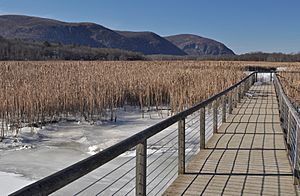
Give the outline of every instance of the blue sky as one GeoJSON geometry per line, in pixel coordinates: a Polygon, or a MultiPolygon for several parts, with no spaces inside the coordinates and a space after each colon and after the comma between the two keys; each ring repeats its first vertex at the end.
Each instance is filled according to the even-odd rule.
{"type": "Polygon", "coordinates": [[[112,29],[139,31],[152,31],[161,35],[170,35],[184,33],[190,33],[218,40],[224,43],[237,53],[243,53],[253,51],[280,52],[290,53],[295,52],[300,52],[300,0],[190,0],[67,0],[0,0],[0,14],[19,14],[46,17],[73,22],[94,22],[105,26],[112,29]]]}

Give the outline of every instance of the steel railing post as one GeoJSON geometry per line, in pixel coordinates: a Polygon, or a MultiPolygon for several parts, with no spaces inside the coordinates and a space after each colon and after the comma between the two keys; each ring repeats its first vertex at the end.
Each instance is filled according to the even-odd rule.
{"type": "Polygon", "coordinates": [[[288,110],[288,111],[285,110],[286,113],[284,119],[285,117],[285,126],[287,133],[287,140],[288,152],[290,155],[291,151],[291,140],[290,142],[291,138],[292,130],[291,131],[292,126],[291,124],[292,122],[291,117],[291,113],[289,109],[288,110]]]}
{"type": "Polygon", "coordinates": [[[242,94],[241,98],[244,98],[246,91],[246,82],[245,82],[243,83],[242,84],[242,94]]]}
{"type": "Polygon", "coordinates": [[[258,72],[255,73],[255,78],[254,83],[258,81],[258,72]]]}
{"type": "Polygon", "coordinates": [[[279,107],[280,118],[282,118],[280,120],[284,119],[283,118],[283,112],[282,101],[283,97],[282,99],[282,94],[280,90],[279,91],[278,93],[280,94],[278,95],[279,107]]]}
{"type": "Polygon", "coordinates": [[[222,121],[223,123],[226,122],[226,96],[225,94],[222,98],[222,121]]]}
{"type": "Polygon", "coordinates": [[[145,139],[143,142],[138,144],[136,147],[136,195],[143,196],[147,195],[146,194],[146,176],[147,164],[147,142],[145,139]]]}
{"type": "Polygon", "coordinates": [[[182,119],[178,121],[178,174],[184,174],[185,172],[185,119],[182,119]]]}
{"type": "Polygon", "coordinates": [[[246,85],[245,90],[245,94],[249,91],[250,87],[250,80],[248,80],[250,79],[246,80],[245,85],[246,85]]]}
{"type": "Polygon", "coordinates": [[[217,132],[218,124],[218,100],[219,99],[213,101],[213,133],[216,133],[217,132]]]}
{"type": "Polygon", "coordinates": [[[270,73],[270,81],[272,82],[273,77],[272,70],[270,73]]]}
{"type": "Polygon", "coordinates": [[[202,107],[200,110],[200,149],[204,149],[205,147],[205,107],[202,107]]]}
{"type": "Polygon", "coordinates": [[[241,101],[242,94],[241,96],[242,93],[241,90],[241,86],[240,84],[237,88],[237,99],[239,104],[241,101]]]}
{"type": "Polygon", "coordinates": [[[299,174],[298,161],[299,151],[298,147],[299,143],[299,135],[298,130],[299,132],[299,126],[296,121],[295,139],[296,140],[295,143],[295,150],[294,163],[293,167],[294,167],[293,173],[294,179],[294,183],[295,185],[299,185],[299,174]]]}
{"type": "Polygon", "coordinates": [[[228,92],[230,93],[227,95],[229,95],[228,100],[229,114],[232,114],[233,108],[233,103],[232,92],[228,92]]]}
{"type": "Polygon", "coordinates": [[[234,108],[237,108],[238,98],[238,91],[236,87],[233,91],[234,93],[234,108]]]}

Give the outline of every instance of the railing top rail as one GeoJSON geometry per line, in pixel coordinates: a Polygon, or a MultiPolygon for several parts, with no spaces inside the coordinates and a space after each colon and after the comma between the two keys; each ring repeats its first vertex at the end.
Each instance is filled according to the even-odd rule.
{"type": "Polygon", "coordinates": [[[295,73],[299,74],[300,72],[300,71],[288,70],[277,70],[276,73],[295,73]]]}
{"type": "Polygon", "coordinates": [[[274,72],[276,71],[276,67],[271,67],[273,66],[267,67],[259,66],[249,65],[245,67],[246,70],[254,72],[263,73],[267,73],[274,72]]]}
{"type": "Polygon", "coordinates": [[[127,151],[134,147],[138,144],[147,139],[153,136],[182,119],[190,115],[214,101],[237,87],[244,82],[249,78],[256,72],[254,72],[249,75],[237,83],[223,91],[195,105],[194,106],[179,113],[148,128],[118,143],[96,154],[74,164],[49,176],[42,179],[19,190],[10,195],[32,195],[34,192],[38,195],[46,195],[51,193],[63,187],[79,178],[83,176],[127,151]]]}
{"type": "Polygon", "coordinates": [[[279,93],[280,93],[284,101],[288,107],[293,117],[299,126],[300,126],[300,119],[299,114],[294,106],[291,102],[290,100],[285,93],[285,91],[283,89],[282,85],[279,80],[276,74],[275,75],[274,80],[278,85],[279,89],[279,93]]]}

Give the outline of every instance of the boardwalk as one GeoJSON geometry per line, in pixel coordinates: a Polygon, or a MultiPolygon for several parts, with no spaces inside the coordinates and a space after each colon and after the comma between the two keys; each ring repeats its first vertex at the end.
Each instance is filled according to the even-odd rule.
{"type": "Polygon", "coordinates": [[[253,95],[242,100],[238,106],[228,118],[226,123],[223,123],[218,132],[210,139],[206,145],[206,149],[201,151],[188,165],[185,174],[178,177],[166,191],[163,195],[258,195],[297,195],[293,180],[292,173],[287,154],[282,131],[280,124],[278,105],[275,92],[273,85],[261,85],[259,86],[253,86],[250,91],[253,95]]]}

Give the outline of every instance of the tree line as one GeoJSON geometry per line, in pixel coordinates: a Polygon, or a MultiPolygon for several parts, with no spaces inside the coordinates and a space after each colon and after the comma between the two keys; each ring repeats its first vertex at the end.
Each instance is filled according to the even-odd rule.
{"type": "Polygon", "coordinates": [[[300,62],[300,53],[294,54],[275,53],[255,52],[250,52],[252,53],[248,53],[237,55],[216,55],[196,56],[182,56],[162,55],[151,55],[147,56],[148,59],[153,60],[201,60],[222,61],[256,61],[277,62],[300,62]]]}
{"type": "Polygon", "coordinates": [[[198,56],[192,56],[154,55],[144,55],[141,53],[118,49],[104,48],[93,48],[76,44],[68,45],[64,45],[60,43],[50,43],[46,41],[43,42],[17,39],[7,39],[0,36],[0,60],[205,60],[220,61],[218,60],[227,61],[256,61],[279,62],[300,62],[300,53],[294,54],[275,53],[255,52],[248,53],[237,55],[220,55],[198,56]]]}
{"type": "Polygon", "coordinates": [[[143,60],[144,56],[140,53],[122,50],[120,49],[98,48],[93,48],[85,46],[75,45],[77,44],[69,45],[64,45],[60,43],[55,43],[32,41],[26,41],[19,39],[6,39],[0,36],[0,60],[143,60]]]}

